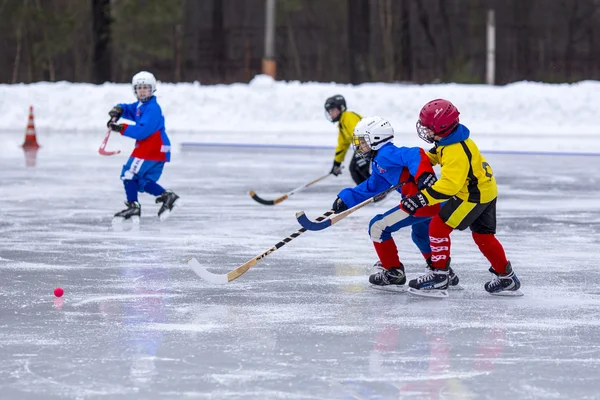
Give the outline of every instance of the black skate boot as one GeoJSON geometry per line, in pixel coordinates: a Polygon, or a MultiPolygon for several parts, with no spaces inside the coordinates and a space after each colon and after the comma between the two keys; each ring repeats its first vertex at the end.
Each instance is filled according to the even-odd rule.
{"type": "Polygon", "coordinates": [[[166,220],[170,215],[173,209],[177,204],[179,196],[170,190],[166,190],[166,191],[156,198],[155,203],[163,203],[159,211],[158,210],[158,215],[161,221],[166,220]]]}
{"type": "Polygon", "coordinates": [[[448,297],[448,293],[447,291],[449,284],[449,274],[448,267],[444,269],[431,269],[424,275],[416,279],[411,280],[409,283],[409,293],[427,297],[434,297],[441,298],[448,297]]]}
{"type": "MultiPolygon", "coordinates": [[[[451,258],[447,263],[448,268],[449,288],[452,289],[462,290],[462,288],[459,284],[459,278],[457,275],[450,266],[450,262],[451,258]]],[[[433,270],[433,267],[432,262],[430,257],[426,261],[428,269],[433,270]]]]}
{"type": "Polygon", "coordinates": [[[401,265],[400,267],[387,269],[383,269],[369,276],[369,281],[373,288],[384,290],[392,291],[401,292],[405,291],[406,275],[405,277],[404,267],[401,265]]]}
{"type": "Polygon", "coordinates": [[[484,289],[489,293],[493,295],[508,296],[523,296],[523,293],[519,290],[521,285],[520,281],[513,271],[509,261],[506,267],[506,274],[499,275],[491,266],[489,270],[493,276],[492,280],[484,284],[484,289]]]}
{"type": "Polygon", "coordinates": [[[113,222],[121,222],[125,220],[131,219],[135,222],[139,222],[139,219],[141,215],[141,205],[136,201],[129,202],[124,202],[127,207],[126,209],[119,212],[114,215],[113,222]]]}

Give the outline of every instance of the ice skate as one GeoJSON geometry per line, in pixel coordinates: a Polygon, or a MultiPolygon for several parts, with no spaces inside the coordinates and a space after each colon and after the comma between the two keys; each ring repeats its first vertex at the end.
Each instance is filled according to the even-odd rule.
{"type": "MultiPolygon", "coordinates": [[[[450,259],[447,264],[448,268],[449,289],[454,290],[463,290],[464,288],[460,285],[459,284],[459,278],[457,275],[450,266],[450,259]]],[[[433,269],[431,258],[426,259],[427,267],[427,268],[431,270],[433,269]]]]}
{"type": "Polygon", "coordinates": [[[492,280],[484,284],[484,289],[492,295],[503,296],[523,296],[523,294],[520,290],[520,281],[513,271],[509,261],[506,267],[506,274],[499,275],[491,266],[489,270],[493,277],[492,280]]]}
{"type": "Polygon", "coordinates": [[[406,292],[406,278],[403,266],[396,268],[391,268],[387,270],[383,268],[377,272],[369,276],[369,281],[372,288],[380,290],[398,292],[406,292]]]}
{"type": "Polygon", "coordinates": [[[156,198],[156,203],[163,203],[159,211],[158,212],[158,216],[162,222],[169,218],[171,213],[172,213],[174,208],[180,206],[179,196],[170,190],[166,190],[166,191],[156,198]]]}
{"type": "Polygon", "coordinates": [[[115,214],[112,223],[117,224],[124,222],[126,220],[131,220],[133,224],[139,224],[141,213],[141,207],[138,201],[132,201],[130,202],[124,202],[127,208],[115,214]]]}
{"type": "Polygon", "coordinates": [[[449,277],[449,273],[448,269],[430,269],[426,274],[416,279],[411,280],[409,283],[409,287],[408,291],[409,293],[425,297],[444,298],[448,297],[449,277]]]}

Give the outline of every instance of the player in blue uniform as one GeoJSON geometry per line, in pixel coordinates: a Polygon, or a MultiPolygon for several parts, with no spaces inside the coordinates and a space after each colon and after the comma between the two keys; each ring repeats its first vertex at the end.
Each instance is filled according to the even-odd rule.
{"type": "MultiPolygon", "coordinates": [[[[353,141],[357,152],[372,160],[372,174],[367,180],[353,188],[342,189],[333,205],[333,209],[338,213],[382,192],[399,183],[403,184],[400,190],[403,196],[411,196],[421,189],[429,187],[436,182],[436,177],[428,157],[421,148],[396,147],[392,142],[394,131],[390,123],[379,116],[363,118],[356,126],[353,141]]],[[[391,234],[404,227],[412,226],[412,239],[431,268],[431,250],[429,240],[429,220],[440,211],[440,204],[423,208],[413,215],[406,213],[401,206],[396,206],[384,213],[376,216],[370,221],[369,232],[381,264],[381,270],[369,277],[369,282],[375,286],[388,288],[393,290],[403,286],[406,282],[404,267],[399,258],[396,245],[391,234]]],[[[452,272],[452,285],[458,285],[458,277],[452,272]]]]}
{"type": "Polygon", "coordinates": [[[163,203],[157,215],[162,220],[166,219],[177,204],[179,197],[174,192],[165,189],[157,183],[162,173],[165,163],[170,161],[170,142],[165,130],[165,123],[161,108],[158,104],[154,95],[156,88],[156,80],[152,73],[142,71],[135,75],[132,80],[133,91],[139,101],[128,104],[117,104],[109,113],[111,118],[106,126],[124,136],[136,139],[135,147],[130,157],[121,172],[121,180],[123,181],[127,199],[126,204],[127,208],[115,214],[115,220],[120,221],[133,218],[138,221],[141,214],[141,207],[138,201],[138,192],[146,192],[157,197],[156,203],[163,203]],[[116,122],[120,117],[137,122],[135,125],[117,124],[116,122]]]}

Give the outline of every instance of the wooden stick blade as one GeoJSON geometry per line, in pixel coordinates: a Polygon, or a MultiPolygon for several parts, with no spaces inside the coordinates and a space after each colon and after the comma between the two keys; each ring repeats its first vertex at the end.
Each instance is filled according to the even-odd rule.
{"type": "Polygon", "coordinates": [[[206,281],[215,284],[227,284],[229,281],[227,274],[215,274],[210,272],[204,267],[194,258],[190,258],[187,262],[195,273],[201,278],[206,281]]]}
{"type": "Polygon", "coordinates": [[[267,200],[263,199],[256,194],[252,189],[249,193],[252,198],[252,199],[261,204],[266,205],[274,205],[286,199],[287,195],[282,196],[274,200],[267,200]]]}

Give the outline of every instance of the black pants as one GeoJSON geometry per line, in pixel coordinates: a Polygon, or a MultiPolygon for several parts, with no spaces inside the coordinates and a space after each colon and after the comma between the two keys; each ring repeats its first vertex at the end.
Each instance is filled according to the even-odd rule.
{"type": "Polygon", "coordinates": [[[370,160],[363,158],[356,153],[354,153],[353,157],[350,163],[349,170],[353,180],[354,180],[357,185],[361,183],[369,178],[371,174],[370,169],[370,160]]]}
{"type": "Polygon", "coordinates": [[[449,226],[458,230],[463,230],[468,227],[473,232],[481,234],[496,234],[496,204],[497,198],[488,203],[470,203],[453,196],[442,207],[439,213],[440,218],[449,226]]]}

